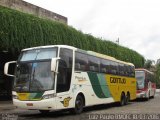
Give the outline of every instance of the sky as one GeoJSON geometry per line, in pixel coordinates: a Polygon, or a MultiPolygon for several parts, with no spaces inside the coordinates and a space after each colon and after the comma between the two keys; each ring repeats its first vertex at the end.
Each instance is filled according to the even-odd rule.
{"type": "Polygon", "coordinates": [[[68,18],[68,25],[73,27],[83,32],[83,33],[90,34],[96,37],[111,41],[116,42],[119,37],[119,44],[129,48],[136,51],[145,57],[145,59],[156,60],[160,58],[160,0],[23,0],[28,2],[46,9],[64,16],[68,18]]]}

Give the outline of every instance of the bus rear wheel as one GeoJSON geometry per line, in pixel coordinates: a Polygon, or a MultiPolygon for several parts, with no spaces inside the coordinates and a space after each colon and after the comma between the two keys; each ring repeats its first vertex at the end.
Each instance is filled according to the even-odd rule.
{"type": "Polygon", "coordinates": [[[150,98],[150,91],[149,91],[146,97],[146,101],[148,101],[150,98]]]}
{"type": "Polygon", "coordinates": [[[80,114],[83,110],[84,104],[84,100],[82,96],[80,95],[78,95],[75,102],[75,108],[74,108],[70,111],[75,114],[80,114]]]}
{"type": "Polygon", "coordinates": [[[126,101],[126,98],[124,93],[122,93],[121,96],[120,102],[120,106],[121,106],[125,105],[126,101]]]}
{"type": "Polygon", "coordinates": [[[130,94],[128,92],[127,95],[125,98],[125,105],[127,105],[129,103],[130,99],[130,94]]]}

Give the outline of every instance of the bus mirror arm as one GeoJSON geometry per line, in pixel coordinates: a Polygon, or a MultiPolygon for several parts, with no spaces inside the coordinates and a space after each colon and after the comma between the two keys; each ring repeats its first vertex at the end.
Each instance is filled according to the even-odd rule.
{"type": "Polygon", "coordinates": [[[18,63],[15,61],[11,61],[6,63],[5,62],[4,70],[4,74],[11,77],[16,77],[14,75],[8,74],[8,69],[10,64],[18,63]]]}
{"type": "Polygon", "coordinates": [[[61,59],[59,58],[52,58],[51,63],[51,72],[59,73],[56,71],[56,69],[57,61],[61,59]]]}

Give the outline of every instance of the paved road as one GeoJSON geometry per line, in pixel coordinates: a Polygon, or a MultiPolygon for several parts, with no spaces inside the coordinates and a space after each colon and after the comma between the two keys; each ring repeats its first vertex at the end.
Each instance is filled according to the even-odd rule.
{"type": "Polygon", "coordinates": [[[118,119],[136,119],[134,120],[143,119],[160,119],[160,93],[157,93],[154,99],[150,99],[149,101],[137,100],[132,102],[128,105],[120,107],[115,104],[110,104],[94,106],[86,108],[85,108],[84,112],[80,115],[74,115],[64,111],[50,112],[49,114],[45,115],[40,114],[39,112],[35,110],[33,111],[16,109],[12,110],[7,110],[1,111],[0,115],[1,113],[0,120],[2,117],[2,120],[5,118],[15,118],[13,119],[6,119],[9,120],[52,120],[82,120],[86,119],[95,120],[99,119],[103,120],[108,119],[113,119],[117,118],[118,119]]]}

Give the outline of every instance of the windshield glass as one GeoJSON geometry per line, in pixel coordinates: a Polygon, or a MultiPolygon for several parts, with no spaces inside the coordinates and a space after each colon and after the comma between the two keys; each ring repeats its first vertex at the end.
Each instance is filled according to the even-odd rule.
{"type": "Polygon", "coordinates": [[[39,60],[48,59],[55,58],[57,53],[57,49],[56,51],[57,48],[45,48],[41,49],[37,49],[25,51],[23,51],[19,59],[19,61],[24,61],[39,60]]]}
{"type": "Polygon", "coordinates": [[[51,63],[52,62],[48,62],[44,61],[46,62],[41,62],[25,63],[19,63],[17,66],[16,83],[14,87],[14,90],[17,91],[43,91],[53,89],[54,85],[54,81],[53,77],[54,78],[53,74],[50,69],[51,63]]]}
{"type": "Polygon", "coordinates": [[[51,58],[56,57],[56,49],[45,49],[41,50],[34,50],[26,51],[22,53],[20,58],[17,64],[16,71],[16,75],[14,85],[14,90],[17,91],[21,92],[38,91],[44,91],[54,89],[54,73],[51,72],[51,58]]]}
{"type": "Polygon", "coordinates": [[[139,89],[143,89],[144,87],[145,76],[145,72],[143,71],[136,71],[135,73],[137,81],[137,88],[139,89]]]}

